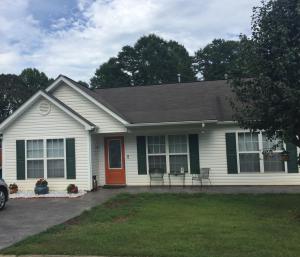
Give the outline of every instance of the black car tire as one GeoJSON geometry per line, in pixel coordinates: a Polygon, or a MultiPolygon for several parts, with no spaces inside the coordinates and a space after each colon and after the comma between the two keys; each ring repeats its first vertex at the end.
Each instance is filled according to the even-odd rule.
{"type": "Polygon", "coordinates": [[[3,189],[0,189],[0,211],[4,209],[6,202],[6,195],[3,189]]]}

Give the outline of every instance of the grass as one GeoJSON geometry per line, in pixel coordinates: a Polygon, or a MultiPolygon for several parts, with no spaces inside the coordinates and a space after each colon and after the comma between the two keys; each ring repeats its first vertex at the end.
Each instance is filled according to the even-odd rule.
{"type": "Polygon", "coordinates": [[[143,194],[135,195],[123,194],[99,206],[64,224],[56,226],[38,235],[30,237],[23,241],[1,251],[2,254],[53,254],[86,255],[129,256],[196,257],[241,257],[290,257],[299,256],[300,250],[300,195],[216,195],[196,194],[192,195],[184,194],[143,194]]]}

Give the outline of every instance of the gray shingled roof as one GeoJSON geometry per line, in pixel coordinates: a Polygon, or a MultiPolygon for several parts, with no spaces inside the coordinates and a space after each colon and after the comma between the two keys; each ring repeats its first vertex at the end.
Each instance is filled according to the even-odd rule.
{"type": "Polygon", "coordinates": [[[217,81],[208,81],[188,83],[155,85],[149,86],[141,86],[91,90],[75,83],[83,90],[95,99],[120,116],[130,123],[150,123],[171,122],[194,121],[214,120],[223,121],[233,121],[233,111],[228,100],[233,96],[233,94],[226,80],[219,80],[217,81]]]}

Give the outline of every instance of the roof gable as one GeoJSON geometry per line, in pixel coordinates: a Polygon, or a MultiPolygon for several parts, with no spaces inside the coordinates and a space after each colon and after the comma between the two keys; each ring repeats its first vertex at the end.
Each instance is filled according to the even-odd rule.
{"type": "Polygon", "coordinates": [[[71,79],[63,75],[59,75],[57,79],[46,89],[47,92],[51,92],[63,82],[75,90],[89,100],[116,119],[123,124],[128,124],[128,121],[124,119],[126,118],[121,116],[123,115],[117,111],[110,103],[106,102],[105,99],[98,99],[102,97],[100,97],[96,95],[93,91],[83,86],[71,79]]]}
{"type": "Polygon", "coordinates": [[[87,120],[83,117],[70,108],[53,96],[50,95],[43,91],[39,91],[34,95],[19,108],[16,111],[0,124],[0,131],[2,131],[8,127],[21,115],[27,110],[35,103],[41,98],[43,98],[47,100],[64,112],[83,125],[86,130],[91,130],[95,129],[95,125],[91,122],[87,120]]]}

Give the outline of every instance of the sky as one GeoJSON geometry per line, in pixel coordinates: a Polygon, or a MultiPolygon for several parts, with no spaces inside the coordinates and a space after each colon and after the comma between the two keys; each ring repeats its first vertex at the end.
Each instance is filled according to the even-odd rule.
{"type": "Polygon", "coordinates": [[[36,68],[44,72],[50,77],[54,78],[61,74],[68,76],[75,80],[82,80],[88,82],[100,65],[118,53],[124,45],[133,45],[141,36],[154,33],[168,40],[175,40],[184,45],[191,55],[197,50],[213,40],[214,38],[237,39],[240,33],[251,35],[251,21],[252,7],[260,5],[260,0],[0,0],[0,73],[11,73],[18,74],[26,67],[36,68]]]}

